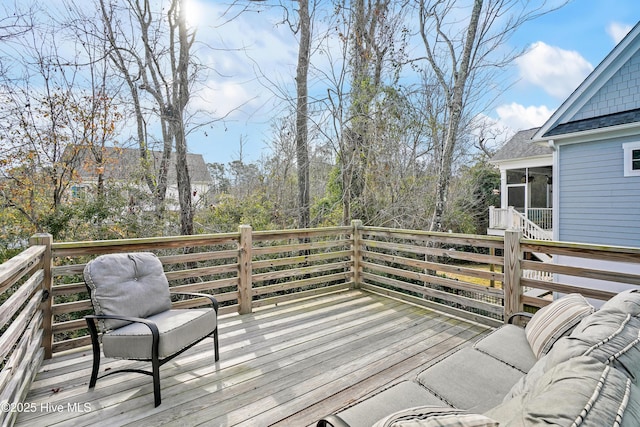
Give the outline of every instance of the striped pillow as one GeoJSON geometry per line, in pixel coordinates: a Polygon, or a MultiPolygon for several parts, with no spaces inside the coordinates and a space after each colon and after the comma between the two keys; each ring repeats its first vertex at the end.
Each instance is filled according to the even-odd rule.
{"type": "Polygon", "coordinates": [[[420,406],[399,411],[380,420],[373,427],[499,427],[498,422],[483,415],[471,413],[458,409],[448,408],[433,406],[420,406]]]}
{"type": "Polygon", "coordinates": [[[529,322],[525,328],[526,336],[534,354],[539,358],[547,354],[553,345],[558,339],[571,331],[582,319],[595,311],[594,307],[586,301],[582,295],[576,293],[565,296],[540,309],[529,322]]]}

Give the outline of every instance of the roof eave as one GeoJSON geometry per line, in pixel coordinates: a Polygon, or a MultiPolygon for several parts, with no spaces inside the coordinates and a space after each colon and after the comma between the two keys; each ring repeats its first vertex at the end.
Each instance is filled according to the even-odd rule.
{"type": "Polygon", "coordinates": [[[588,130],[542,137],[535,141],[540,143],[543,142],[554,141],[554,144],[560,144],[573,143],[596,140],[599,135],[606,135],[606,139],[617,137],[632,136],[640,134],[640,122],[634,122],[625,124],[588,130]]]}

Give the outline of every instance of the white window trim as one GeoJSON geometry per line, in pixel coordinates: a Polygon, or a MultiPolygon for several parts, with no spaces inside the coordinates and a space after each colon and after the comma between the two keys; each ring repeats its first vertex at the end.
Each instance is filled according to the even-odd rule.
{"type": "Polygon", "coordinates": [[[624,152],[624,177],[640,176],[640,170],[632,170],[632,152],[635,150],[640,150],[640,141],[638,142],[634,142],[626,143],[622,144],[624,152]]]}

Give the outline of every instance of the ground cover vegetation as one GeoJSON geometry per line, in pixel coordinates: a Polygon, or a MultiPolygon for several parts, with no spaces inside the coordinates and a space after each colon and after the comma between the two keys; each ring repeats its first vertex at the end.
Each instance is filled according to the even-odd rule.
{"type": "Polygon", "coordinates": [[[225,112],[217,116],[191,103],[217,73],[205,59],[222,47],[205,44],[186,20],[186,0],[94,0],[90,8],[86,1],[60,0],[49,3],[17,1],[0,5],[0,259],[6,259],[26,245],[29,236],[39,232],[51,233],[56,241],[88,240],[236,231],[240,224],[249,224],[256,230],[340,225],[359,218],[366,225],[484,234],[489,206],[499,204],[499,175],[487,160],[508,134],[482,117],[491,105],[492,89],[512,83],[503,81],[501,72],[524,48],[508,45],[510,35],[525,22],[554,10],[544,2],[522,2],[515,0],[422,0],[238,1],[225,6],[227,21],[258,11],[281,11],[280,25],[288,25],[299,44],[295,73],[290,82],[279,83],[256,65],[257,79],[280,101],[271,118],[271,134],[265,142],[271,149],[258,161],[247,162],[240,153],[232,163],[210,162],[207,166],[212,178],[209,192],[196,198],[187,159],[189,138],[208,126],[224,126],[225,112]],[[119,159],[117,150],[134,148],[138,154],[138,166],[117,179],[107,172],[119,159]],[[157,161],[153,151],[162,153],[157,161]]]}

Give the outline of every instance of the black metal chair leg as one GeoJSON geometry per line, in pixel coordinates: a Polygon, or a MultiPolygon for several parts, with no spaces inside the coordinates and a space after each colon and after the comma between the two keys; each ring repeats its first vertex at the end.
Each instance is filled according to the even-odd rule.
{"type": "Polygon", "coordinates": [[[216,327],[213,338],[214,338],[214,344],[215,360],[216,362],[219,361],[219,347],[218,332],[218,328],[216,327]]]}
{"type": "Polygon", "coordinates": [[[154,399],[155,407],[158,407],[161,403],[160,375],[159,372],[160,365],[158,359],[155,357],[152,363],[153,388],[154,390],[154,399]]]}
{"type": "Polygon", "coordinates": [[[99,371],[100,359],[100,347],[97,329],[93,320],[87,319],[86,320],[91,337],[92,341],[93,357],[92,371],[89,386],[89,390],[95,387],[97,380],[99,371]]]}

